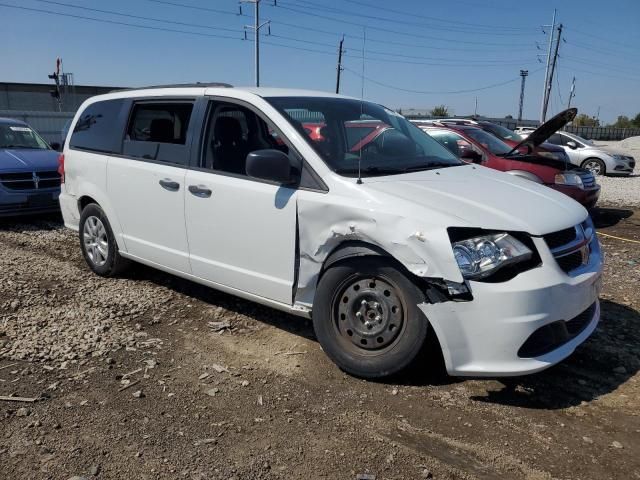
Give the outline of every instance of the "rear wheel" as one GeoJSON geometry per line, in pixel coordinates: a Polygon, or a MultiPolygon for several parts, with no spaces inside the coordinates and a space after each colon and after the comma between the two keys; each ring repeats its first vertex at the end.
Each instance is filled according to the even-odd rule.
{"type": "Polygon", "coordinates": [[[424,297],[417,287],[392,260],[382,257],[363,257],[345,261],[331,267],[325,272],[319,283],[314,303],[313,320],[315,333],[326,354],[344,371],[363,378],[377,378],[392,375],[406,368],[419,354],[428,333],[428,322],[417,305],[424,301],[424,297]]]}
{"type": "Polygon", "coordinates": [[[603,161],[597,158],[587,158],[582,164],[582,168],[590,171],[594,176],[605,175],[606,171],[606,167],[603,161]]]}
{"type": "Polygon", "coordinates": [[[129,261],[120,256],[115,238],[107,218],[102,209],[96,204],[93,203],[86,206],[82,211],[79,226],[79,237],[82,252],[86,262],[93,272],[99,275],[107,277],[114,276],[120,273],[129,265],[129,261]]]}

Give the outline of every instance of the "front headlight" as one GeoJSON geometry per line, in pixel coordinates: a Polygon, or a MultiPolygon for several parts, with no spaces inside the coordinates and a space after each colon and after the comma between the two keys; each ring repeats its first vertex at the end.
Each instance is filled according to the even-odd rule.
{"type": "Polygon", "coordinates": [[[610,155],[616,160],[623,161],[627,160],[627,159],[624,155],[616,154],[612,154],[614,155],[610,155]]]}
{"type": "Polygon", "coordinates": [[[513,236],[506,233],[499,233],[476,237],[452,243],[454,255],[464,279],[477,279],[486,277],[501,268],[507,265],[530,259],[533,253],[529,248],[513,236]]]}
{"type": "Polygon", "coordinates": [[[555,184],[573,186],[579,187],[583,190],[584,186],[582,179],[578,174],[574,173],[564,172],[566,173],[559,173],[555,175],[555,184]]]}

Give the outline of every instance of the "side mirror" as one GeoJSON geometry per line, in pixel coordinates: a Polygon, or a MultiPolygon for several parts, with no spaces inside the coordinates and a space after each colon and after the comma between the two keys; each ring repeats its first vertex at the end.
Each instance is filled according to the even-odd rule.
{"type": "Polygon", "coordinates": [[[482,155],[480,154],[472,148],[461,148],[460,151],[460,158],[466,161],[474,163],[480,163],[482,159],[482,155]]]}
{"type": "Polygon", "coordinates": [[[255,150],[248,154],[246,160],[246,171],[247,175],[253,178],[275,182],[280,184],[287,185],[294,183],[298,180],[295,170],[286,154],[279,150],[271,149],[255,150]]]}
{"type": "Polygon", "coordinates": [[[57,151],[61,151],[62,147],[62,145],[60,143],[56,142],[52,142],[50,145],[52,149],[56,150],[57,151]]]}
{"type": "Polygon", "coordinates": [[[573,141],[568,141],[567,143],[566,141],[566,146],[567,146],[572,149],[577,149],[578,147],[577,143],[573,141]]]}

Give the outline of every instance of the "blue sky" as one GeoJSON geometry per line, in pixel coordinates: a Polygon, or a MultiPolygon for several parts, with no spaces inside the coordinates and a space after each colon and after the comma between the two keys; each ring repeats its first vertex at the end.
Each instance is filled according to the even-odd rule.
{"type": "MultiPolygon", "coordinates": [[[[540,26],[551,22],[554,7],[558,9],[558,21],[565,26],[551,104],[552,114],[566,106],[572,77],[576,75],[576,95],[571,104],[593,116],[600,106],[600,119],[610,123],[619,113],[631,116],[640,112],[640,0],[551,0],[529,1],[499,0],[397,0],[393,2],[370,0],[278,0],[278,6],[263,0],[260,16],[271,21],[271,37],[263,37],[261,79],[263,85],[331,90],[335,89],[337,41],[344,33],[346,52],[341,93],[360,97],[361,91],[363,36],[366,28],[364,96],[393,108],[427,108],[444,103],[457,115],[473,113],[476,96],[480,115],[517,115],[520,69],[529,69],[525,97],[524,118],[539,118],[545,64],[538,62],[537,54],[546,54],[547,37],[540,26]],[[494,85],[515,80],[497,87],[466,93],[449,93],[494,85]]],[[[238,85],[253,85],[253,42],[243,40],[243,26],[253,19],[237,15],[237,0],[0,0],[0,16],[2,29],[0,81],[46,82],[57,55],[63,58],[65,70],[74,73],[76,84],[124,86],[201,81],[223,81],[238,85]],[[106,23],[36,11],[43,10],[116,22],[106,23]],[[9,9],[8,4],[34,10],[9,9]],[[140,25],[153,28],[131,27],[120,23],[140,25]]],[[[252,14],[252,5],[243,5],[244,15],[252,14]]]]}

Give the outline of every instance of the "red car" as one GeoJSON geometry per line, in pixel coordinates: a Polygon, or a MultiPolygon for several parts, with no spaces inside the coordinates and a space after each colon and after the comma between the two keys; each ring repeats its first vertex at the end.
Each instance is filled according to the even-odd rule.
{"type": "Polygon", "coordinates": [[[527,139],[512,146],[507,144],[492,134],[475,125],[463,124],[419,125],[423,130],[463,160],[476,163],[540,183],[566,194],[590,210],[595,206],[599,198],[600,188],[592,174],[586,170],[574,166],[569,163],[530,153],[523,154],[521,151],[533,152],[547,138],[566,123],[566,119],[560,117],[567,114],[566,110],[540,127],[527,139]]]}

